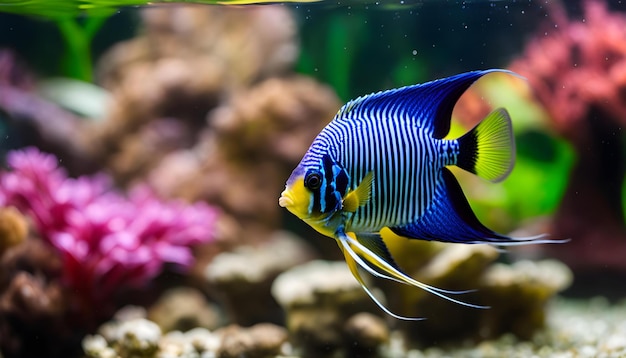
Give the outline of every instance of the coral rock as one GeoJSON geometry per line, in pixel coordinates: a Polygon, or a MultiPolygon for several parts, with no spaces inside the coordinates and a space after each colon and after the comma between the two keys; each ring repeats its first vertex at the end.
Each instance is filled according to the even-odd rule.
{"type": "Polygon", "coordinates": [[[286,178],[317,133],[334,115],[341,104],[332,89],[309,78],[290,74],[298,53],[296,24],[289,10],[281,7],[254,7],[243,9],[221,7],[183,8],[166,6],[142,11],[144,35],[115,46],[101,61],[100,80],[113,96],[109,118],[86,131],[84,136],[97,157],[110,168],[117,183],[126,186],[148,175],[152,187],[162,196],[207,201],[224,209],[246,232],[241,236],[251,241],[280,227],[281,211],[275,202],[286,178]]]}
{"type": "Polygon", "coordinates": [[[306,356],[316,356],[329,353],[339,348],[347,346],[345,342],[344,327],[349,318],[359,312],[371,312],[377,314],[381,312],[365,293],[352,275],[344,262],[313,261],[296,267],[278,276],[272,287],[272,294],[285,310],[287,315],[287,326],[295,344],[302,346],[306,356]]]}
{"type": "MultiPolygon", "coordinates": [[[[279,7],[258,7],[242,9],[233,9],[226,7],[211,7],[191,8],[165,7],[146,9],[141,13],[144,27],[143,35],[117,45],[102,58],[100,69],[100,81],[111,90],[114,99],[108,120],[89,131],[88,140],[97,155],[114,168],[116,179],[128,184],[135,176],[141,176],[155,166],[157,160],[168,152],[192,147],[198,139],[196,135],[206,125],[205,118],[207,113],[233,92],[269,77],[283,74],[290,70],[297,57],[298,51],[295,21],[287,9],[279,7]],[[155,120],[177,118],[182,125],[181,138],[186,138],[186,142],[174,142],[178,147],[159,147],[157,153],[137,149],[142,127],[155,120]],[[126,165],[116,168],[120,159],[126,165]],[[133,161],[142,165],[132,166],[133,161]]],[[[155,143],[167,142],[167,138],[155,137],[155,143]]]]}
{"type": "Polygon", "coordinates": [[[240,246],[235,251],[223,253],[215,257],[205,270],[205,275],[209,283],[217,289],[217,293],[222,295],[234,322],[245,325],[266,321],[275,321],[280,318],[280,309],[270,294],[270,287],[276,276],[290,268],[309,260],[311,256],[311,249],[299,238],[286,232],[275,232],[270,240],[255,247],[249,246],[240,246]]]}
{"type": "Polygon", "coordinates": [[[220,344],[220,337],[203,328],[195,328],[185,333],[178,331],[172,331],[162,336],[157,324],[144,318],[146,313],[141,307],[127,306],[116,313],[114,320],[102,324],[96,335],[88,336],[83,339],[83,348],[88,357],[99,358],[135,358],[144,357],[167,358],[190,358],[215,357],[220,344]]]}
{"type": "Polygon", "coordinates": [[[171,118],[162,118],[150,122],[139,129],[135,135],[126,137],[119,140],[120,153],[112,156],[109,166],[116,175],[116,179],[123,183],[130,183],[136,178],[158,165],[163,156],[169,153],[187,145],[191,140],[192,136],[181,122],[171,118]]]}
{"type": "Polygon", "coordinates": [[[348,296],[352,296],[355,292],[359,292],[360,286],[343,262],[313,261],[303,265],[297,266],[285,272],[277,277],[272,286],[272,293],[276,299],[284,308],[289,309],[293,307],[308,305],[315,305],[322,299],[322,303],[332,305],[339,302],[333,298],[344,293],[348,296]]]}
{"type": "Polygon", "coordinates": [[[209,304],[203,294],[196,289],[182,287],[166,291],[154,305],[149,309],[148,318],[158,324],[164,332],[175,331],[186,331],[193,328],[200,327],[211,329],[216,328],[220,322],[220,318],[216,308],[209,304]]]}
{"type": "Polygon", "coordinates": [[[180,331],[171,331],[164,335],[155,323],[142,318],[136,318],[124,321],[114,320],[102,325],[96,335],[88,336],[83,339],[83,348],[88,357],[99,358],[138,358],[143,357],[166,358],[189,358],[214,357],[235,358],[239,357],[258,358],[272,357],[285,353],[285,344],[287,340],[287,332],[284,328],[270,324],[258,324],[248,328],[234,325],[212,332],[204,328],[195,328],[184,333],[180,331]]]}
{"type": "Polygon", "coordinates": [[[401,253],[399,244],[392,239],[389,247],[392,253],[399,252],[397,263],[418,281],[442,289],[464,291],[464,294],[445,294],[450,298],[472,305],[485,306],[481,309],[452,302],[417,288],[386,281],[380,283],[388,299],[391,311],[410,317],[426,317],[426,321],[412,322],[398,322],[398,327],[407,334],[411,342],[418,342],[424,345],[437,344],[448,341],[456,342],[466,338],[479,340],[497,337],[505,333],[511,333],[522,338],[527,338],[544,326],[546,303],[558,292],[566,288],[571,283],[571,273],[565,265],[555,261],[534,263],[526,260],[509,265],[494,263],[498,256],[498,250],[488,245],[473,245],[430,243],[406,243],[401,253]],[[411,257],[418,258],[404,267],[405,260],[411,257]]]}
{"type": "Polygon", "coordinates": [[[35,277],[27,272],[19,272],[13,279],[0,300],[0,311],[9,313],[14,316],[19,317],[22,324],[32,324],[40,320],[55,316],[59,312],[63,312],[64,305],[63,302],[64,298],[59,284],[46,284],[43,279],[35,277]]]}
{"type": "Polygon", "coordinates": [[[228,105],[217,108],[209,116],[209,123],[219,135],[220,146],[226,151],[228,157],[233,160],[255,161],[259,158],[275,158],[280,161],[295,165],[307,149],[313,138],[321,129],[333,117],[340,105],[334,93],[328,88],[308,78],[300,76],[293,76],[289,78],[275,78],[269,79],[248,90],[237,93],[228,105]]]}
{"type": "Polygon", "coordinates": [[[57,357],[74,355],[78,347],[74,347],[73,324],[68,318],[72,301],[60,282],[61,268],[60,260],[52,248],[35,238],[28,238],[20,244],[9,248],[0,258],[0,350],[8,356],[40,356],[57,357]]]}
{"type": "MultiPolygon", "coordinates": [[[[402,267],[417,280],[435,287],[454,290],[464,290],[479,287],[481,277],[485,270],[498,256],[497,250],[489,245],[468,245],[422,242],[420,243],[406,243],[405,250],[399,257],[398,263],[402,265],[406,258],[413,256],[417,258],[408,265],[402,267]],[[430,252],[430,255],[425,256],[424,252],[430,252]],[[422,251],[411,255],[416,250],[422,251]]],[[[435,317],[440,309],[445,316],[458,309],[461,316],[468,308],[450,303],[425,291],[411,286],[401,285],[391,282],[382,282],[383,287],[394,311],[407,316],[428,318],[435,317]]],[[[418,325],[425,326],[441,323],[445,326],[444,321],[429,319],[423,324],[419,321],[418,325]]],[[[462,301],[466,301],[472,296],[463,296],[462,301]]],[[[395,251],[399,247],[393,247],[395,251]]]]}
{"type": "Polygon", "coordinates": [[[369,313],[360,313],[351,317],[345,324],[344,330],[347,336],[348,349],[353,352],[352,356],[360,356],[358,357],[370,356],[374,357],[378,355],[378,348],[383,344],[389,341],[389,329],[383,319],[369,313]]]}
{"type": "Polygon", "coordinates": [[[487,245],[448,245],[441,251],[420,270],[418,276],[425,281],[438,285],[448,284],[452,281],[456,283],[470,284],[473,278],[478,277],[490,263],[497,259],[498,255],[498,251],[494,247],[487,245]]]}
{"type": "Polygon", "coordinates": [[[240,357],[257,358],[261,358],[275,356],[281,353],[281,349],[283,345],[287,340],[288,334],[284,328],[271,324],[264,323],[255,325],[249,328],[243,328],[238,326],[232,325],[215,332],[221,336],[221,343],[217,356],[221,358],[236,358],[240,357]]]}
{"type": "Polygon", "coordinates": [[[121,323],[118,329],[117,345],[119,346],[119,351],[121,355],[131,357],[135,356],[140,357],[150,357],[158,350],[158,342],[161,337],[161,331],[158,325],[153,322],[143,319],[135,319],[121,323]]]}
{"type": "Polygon", "coordinates": [[[212,333],[208,330],[203,328],[195,328],[186,332],[185,332],[184,336],[192,345],[198,352],[216,352],[219,347],[220,343],[220,337],[216,334],[212,333]]]}
{"type": "Polygon", "coordinates": [[[176,155],[174,160],[167,159],[150,173],[150,182],[162,195],[188,198],[192,200],[203,199],[220,207],[239,221],[242,227],[249,228],[244,235],[249,241],[258,236],[259,229],[274,230],[280,226],[281,212],[276,203],[277,197],[284,186],[284,181],[317,134],[334,115],[341,104],[330,88],[302,75],[282,78],[270,78],[252,87],[235,92],[231,98],[209,113],[207,117],[208,127],[202,134],[200,139],[189,155],[176,155]],[[168,177],[170,172],[177,174],[179,180],[173,182],[168,177]],[[181,158],[185,162],[179,163],[176,158],[181,158]]]}
{"type": "Polygon", "coordinates": [[[88,357],[101,358],[117,358],[117,354],[113,348],[109,347],[105,338],[100,335],[88,335],[83,339],[82,346],[85,353],[88,357]]]}
{"type": "Polygon", "coordinates": [[[482,312],[480,328],[481,335],[488,337],[496,337],[505,332],[510,332],[519,337],[527,339],[545,324],[545,306],[550,298],[570,285],[573,278],[571,271],[563,264],[554,260],[546,260],[537,262],[527,261],[520,261],[511,265],[497,264],[490,267],[482,278],[483,284],[480,290],[482,295],[487,298],[491,308],[482,312]]]}

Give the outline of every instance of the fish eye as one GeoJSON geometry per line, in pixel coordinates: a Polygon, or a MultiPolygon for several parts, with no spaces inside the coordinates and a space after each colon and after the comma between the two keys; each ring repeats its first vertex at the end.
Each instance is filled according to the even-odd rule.
{"type": "Polygon", "coordinates": [[[307,173],[304,180],[304,186],[311,190],[316,190],[320,188],[322,183],[322,178],[321,173],[315,170],[312,170],[307,173]]]}

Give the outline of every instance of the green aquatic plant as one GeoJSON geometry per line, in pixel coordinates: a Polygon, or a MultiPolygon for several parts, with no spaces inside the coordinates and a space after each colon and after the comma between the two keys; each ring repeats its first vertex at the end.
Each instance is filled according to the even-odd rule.
{"type": "Polygon", "coordinates": [[[322,79],[333,87],[339,97],[345,100],[351,96],[350,84],[351,69],[354,65],[354,53],[351,47],[361,45],[365,36],[357,35],[366,30],[363,22],[360,16],[349,18],[337,13],[332,13],[322,18],[319,22],[325,26],[320,26],[318,31],[302,31],[301,36],[306,36],[304,40],[308,46],[302,48],[297,70],[303,73],[311,74],[322,79]],[[335,54],[325,56],[321,54],[335,54]]]}
{"type": "MultiPolygon", "coordinates": [[[[219,5],[234,5],[255,4],[273,2],[269,0],[181,0],[177,1],[167,0],[151,1],[147,0],[5,0],[0,3],[0,13],[5,12],[50,21],[56,25],[65,43],[64,56],[62,60],[62,75],[85,81],[93,81],[92,44],[95,36],[110,17],[118,12],[120,8],[127,7],[149,6],[167,4],[196,4],[219,5]]],[[[318,0],[299,0],[296,2],[312,2],[318,0]]],[[[294,0],[288,0],[280,2],[289,2],[294,0]]]]}
{"type": "Polygon", "coordinates": [[[65,47],[63,54],[61,72],[65,76],[91,82],[93,78],[93,63],[91,55],[91,46],[95,36],[109,17],[115,13],[116,8],[102,7],[94,8],[93,11],[84,12],[91,8],[85,4],[80,4],[64,1],[8,1],[0,4],[0,12],[5,12],[34,17],[41,20],[54,22],[63,40],[65,47]]]}
{"type": "Polygon", "coordinates": [[[333,87],[341,99],[345,101],[370,92],[392,87],[398,87],[423,82],[430,77],[429,67],[422,58],[416,56],[417,50],[405,50],[415,48],[416,34],[407,35],[406,30],[413,18],[409,16],[401,19],[401,25],[384,28],[393,12],[387,11],[369,11],[368,6],[356,6],[347,13],[331,11],[315,6],[302,6],[297,13],[307,20],[300,23],[300,34],[303,45],[297,67],[297,71],[317,78],[333,87]],[[388,41],[378,41],[381,35],[376,29],[385,28],[385,34],[389,31],[388,41]]]}
{"type": "Polygon", "coordinates": [[[64,72],[68,76],[86,81],[92,81],[93,77],[93,70],[91,54],[91,44],[95,35],[109,16],[100,15],[86,18],[84,22],[79,21],[73,18],[60,18],[55,21],[58,28],[62,35],[65,42],[67,51],[63,62],[64,72]]]}
{"type": "MultiPolygon", "coordinates": [[[[131,6],[143,6],[159,4],[196,4],[219,5],[238,5],[268,3],[277,2],[270,0],[158,0],[154,1],[146,0],[3,0],[0,4],[0,12],[8,12],[17,14],[42,17],[54,19],[58,18],[87,16],[109,16],[120,8],[131,6]]],[[[297,0],[298,3],[314,2],[319,0],[297,0]]],[[[294,0],[283,0],[282,2],[297,2],[294,0]]]]}
{"type": "Polygon", "coordinates": [[[478,216],[490,225],[502,231],[510,231],[520,224],[529,219],[553,215],[558,208],[566,188],[569,174],[575,158],[574,151],[567,142],[544,131],[533,129],[516,134],[517,154],[515,167],[507,180],[494,187],[464,175],[462,185],[470,187],[468,195],[473,208],[478,216]]]}

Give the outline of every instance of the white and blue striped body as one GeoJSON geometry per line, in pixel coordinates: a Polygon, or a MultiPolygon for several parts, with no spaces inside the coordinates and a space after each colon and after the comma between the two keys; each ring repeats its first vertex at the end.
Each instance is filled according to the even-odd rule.
{"type": "Polygon", "coordinates": [[[433,199],[440,170],[443,166],[455,164],[458,151],[458,143],[454,140],[442,140],[433,138],[423,129],[407,118],[387,113],[383,110],[373,115],[352,117],[352,113],[340,113],[316,138],[300,164],[306,168],[320,166],[322,155],[329,155],[333,161],[346,170],[349,177],[349,190],[355,190],[367,173],[372,172],[374,178],[370,200],[351,215],[347,215],[348,220],[344,223],[346,231],[358,233],[365,232],[377,232],[384,227],[398,227],[414,222],[423,214],[433,199]]]}
{"type": "Polygon", "coordinates": [[[458,139],[444,140],[449,131],[452,110],[458,98],[475,80],[488,73],[500,70],[470,72],[431,82],[384,91],[360,97],[345,104],[330,123],[322,130],[288,180],[281,204],[320,232],[334,237],[344,232],[374,235],[386,226],[401,236],[418,239],[454,242],[477,242],[486,238],[500,242],[510,239],[486,228],[475,218],[456,180],[446,166],[455,165],[476,174],[478,169],[486,179],[495,181],[502,180],[511,170],[514,160],[514,145],[508,112],[496,109],[482,124],[458,139]],[[373,180],[367,194],[360,192],[358,205],[343,205],[353,192],[364,187],[364,180],[371,172],[373,180]],[[478,136],[482,136],[488,140],[478,141],[478,136]]]}

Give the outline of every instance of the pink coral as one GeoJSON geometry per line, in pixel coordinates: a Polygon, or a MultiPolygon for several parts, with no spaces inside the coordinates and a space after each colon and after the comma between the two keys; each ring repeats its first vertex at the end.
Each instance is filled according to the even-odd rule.
{"type": "Polygon", "coordinates": [[[584,18],[582,20],[569,19],[562,4],[554,2],[549,5],[551,17],[555,24],[555,29],[540,33],[528,46],[524,55],[511,65],[511,69],[527,77],[538,99],[545,107],[549,113],[557,130],[574,141],[585,140],[580,137],[589,126],[588,116],[593,107],[600,107],[606,116],[610,116],[617,123],[622,125],[626,123],[626,107],[624,100],[626,84],[626,18],[623,13],[611,12],[604,1],[596,0],[581,0],[584,18]]]}
{"type": "Polygon", "coordinates": [[[41,237],[60,252],[63,263],[63,280],[66,285],[84,295],[84,299],[94,302],[105,300],[122,287],[136,287],[146,283],[161,271],[165,263],[172,263],[181,268],[189,267],[194,262],[190,246],[212,240],[217,213],[215,209],[204,203],[198,203],[191,205],[180,202],[162,202],[146,187],[135,188],[125,197],[110,188],[110,180],[104,175],[90,177],[68,178],[64,170],[58,167],[57,157],[29,148],[25,150],[10,152],[6,160],[13,171],[0,174],[0,205],[13,205],[32,218],[41,237]]]}
{"type": "Polygon", "coordinates": [[[572,143],[577,153],[577,161],[570,175],[570,180],[558,211],[555,216],[552,232],[555,237],[571,238],[572,242],[565,247],[552,247],[554,254],[578,270],[625,270],[626,230],[622,200],[623,196],[622,189],[626,171],[625,139],[622,130],[626,122],[626,16],[622,13],[611,11],[606,3],[600,0],[581,0],[583,20],[569,18],[564,5],[559,2],[550,2],[551,30],[539,33],[528,45],[524,54],[511,65],[511,69],[527,77],[537,99],[546,109],[550,116],[553,127],[572,143]]]}

